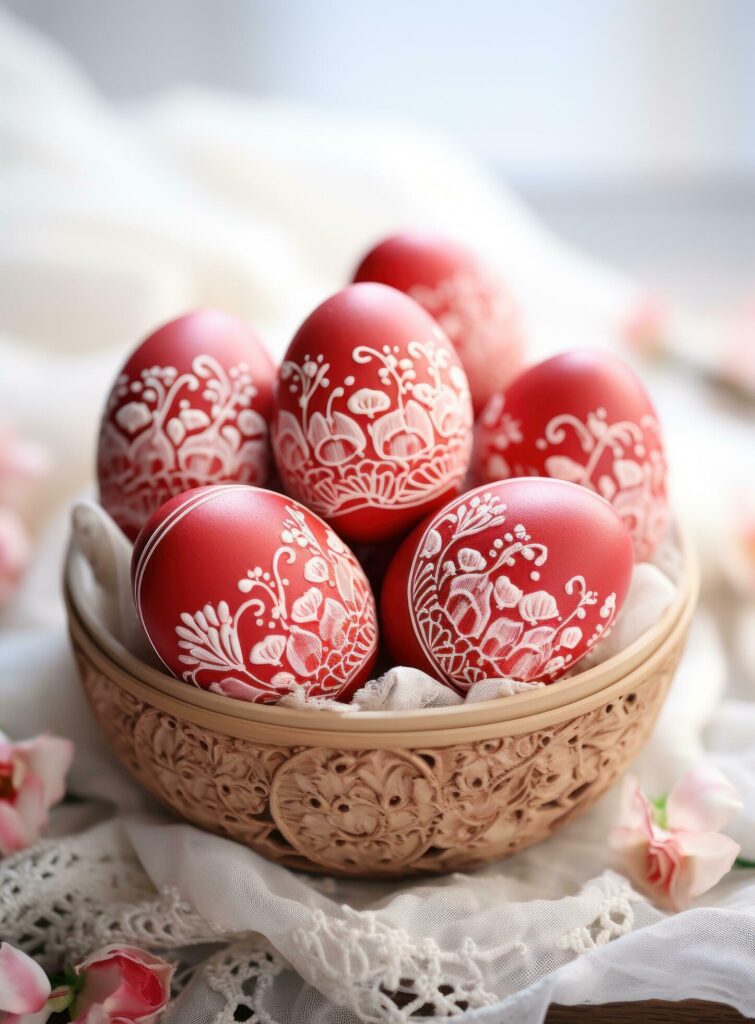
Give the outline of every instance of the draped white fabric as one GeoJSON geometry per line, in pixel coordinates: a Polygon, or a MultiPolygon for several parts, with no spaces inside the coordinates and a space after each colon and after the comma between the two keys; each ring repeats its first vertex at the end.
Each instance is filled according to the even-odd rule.
{"type": "MultiPolygon", "coordinates": [[[[605,839],[616,812],[616,792],[546,843],[473,875],[403,886],[335,883],[293,874],[232,843],[166,819],[122,772],[100,740],[77,683],[64,629],[58,578],[71,500],[91,487],[96,422],[106,385],[128,347],[163,319],[208,303],[248,316],[279,354],[296,324],[317,301],[343,284],[361,250],[382,234],[407,224],[424,224],[465,239],[497,265],[521,299],[534,355],[574,344],[612,344],[641,289],[570,251],[550,236],[516,198],[445,144],[394,124],[339,121],[320,112],[205,93],[178,93],[130,110],[110,110],[60,54],[4,17],[0,22],[0,415],[51,446],[54,467],[36,505],[41,544],[18,598],[3,614],[0,638],[0,722],[19,739],[46,728],[76,740],[77,753],[68,788],[84,802],[58,809],[47,842],[0,864],[0,937],[32,947],[50,962],[84,953],[93,942],[121,938],[171,952],[181,963],[182,988],[169,1020],[207,1024],[235,1019],[314,1024],[404,1020],[417,1009],[476,1022],[540,1022],[550,1001],[575,1003],[640,998],[712,998],[755,1016],[755,873],[736,870],[686,913],[664,916],[611,871],[605,839]]],[[[657,730],[635,769],[653,792],[664,791],[692,761],[709,757],[739,786],[746,806],[730,832],[755,859],[755,683],[744,667],[725,695],[731,641],[703,611],[657,730]]],[[[703,409],[698,392],[661,379],[654,382],[677,476],[677,505],[704,527],[700,537],[714,554],[721,529],[694,509],[714,509],[737,465],[745,466],[747,434],[703,409]],[[693,491],[702,464],[711,467],[702,493],[693,491]]]]}

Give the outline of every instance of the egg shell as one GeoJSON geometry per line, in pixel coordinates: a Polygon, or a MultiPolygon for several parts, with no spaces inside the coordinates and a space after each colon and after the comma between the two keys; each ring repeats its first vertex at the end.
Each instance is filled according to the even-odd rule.
{"type": "Polygon", "coordinates": [[[378,284],[352,285],[322,303],[299,328],[281,365],[271,431],[277,466],[286,491],[317,512],[349,540],[376,542],[400,535],[458,491],[469,465],[472,439],[472,413],[467,380],[456,353],[437,323],[413,300],[397,290],[378,284]]]}
{"type": "Polygon", "coordinates": [[[450,240],[430,234],[407,232],[387,238],[368,252],[354,273],[354,281],[375,281],[394,287],[409,295],[422,305],[440,324],[456,349],[467,374],[474,408],[479,411],[492,395],[504,388],[522,367],[523,337],[518,306],[512,294],[500,279],[496,278],[472,252],[450,240]]]}
{"type": "Polygon", "coordinates": [[[530,477],[492,484],[463,494],[426,520],[404,541],[386,575],[381,596],[382,635],[395,662],[418,668],[463,692],[480,679],[508,677],[528,681],[552,682],[562,676],[608,632],[629,587],[633,563],[631,539],[622,521],[607,502],[589,490],[566,482],[530,477]]]}
{"type": "Polygon", "coordinates": [[[132,560],[132,577],[137,613],[156,652],[172,675],[205,689],[252,702],[274,702],[295,689],[309,696],[346,700],[369,676],[377,650],[376,608],[370,587],[354,555],[327,525],[292,499],[263,489],[238,485],[220,485],[194,489],[167,501],[152,517],[138,537],[132,560]]]}
{"type": "Polygon", "coordinates": [[[271,464],[268,425],[272,408],[275,367],[255,331],[247,323],[229,313],[208,309],[190,313],[168,323],[147,337],[126,361],[110,392],[101,422],[97,460],[100,502],[132,541],[152,513],[169,498],[193,487],[228,481],[260,485],[267,483],[271,464]]]}
{"type": "Polygon", "coordinates": [[[667,529],[669,518],[666,463],[657,414],[641,380],[625,362],[613,354],[589,350],[573,350],[550,358],[526,370],[500,395],[490,400],[477,423],[474,462],[474,481],[484,483],[516,476],[547,476],[574,482],[602,494],[624,520],[632,534],[637,560],[648,559],[667,529]]]}

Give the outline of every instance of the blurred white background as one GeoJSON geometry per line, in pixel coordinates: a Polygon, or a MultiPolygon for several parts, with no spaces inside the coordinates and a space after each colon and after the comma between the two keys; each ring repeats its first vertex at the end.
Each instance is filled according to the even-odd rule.
{"type": "Polygon", "coordinates": [[[688,181],[749,177],[755,170],[755,6],[747,0],[473,0],[462,5],[456,0],[260,0],[131,0],[126,5],[83,0],[10,0],[9,8],[62,43],[109,95],[129,98],[191,81],[355,110],[400,114],[418,124],[450,134],[518,182],[583,183],[599,180],[688,181]]]}
{"type": "Polygon", "coordinates": [[[65,47],[106,94],[125,102],[190,83],[406,120],[449,137],[497,168],[566,239],[682,298],[736,301],[749,298],[755,279],[755,7],[750,0],[478,0],[358,0],[131,0],[124,4],[82,0],[3,0],[6,7],[65,47]]]}

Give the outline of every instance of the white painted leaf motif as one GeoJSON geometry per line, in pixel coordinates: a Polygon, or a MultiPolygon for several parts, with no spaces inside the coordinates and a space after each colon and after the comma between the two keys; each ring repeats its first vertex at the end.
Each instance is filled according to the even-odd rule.
{"type": "Polygon", "coordinates": [[[320,624],[320,632],[322,639],[332,646],[339,646],[346,640],[346,625],[348,618],[347,612],[342,605],[328,597],[325,602],[325,609],[320,624]]]}
{"type": "Polygon", "coordinates": [[[336,564],[334,573],[338,592],[344,602],[352,605],[355,601],[354,574],[350,565],[344,559],[339,558],[336,564]]]}
{"type": "Polygon", "coordinates": [[[363,452],[367,442],[361,429],[350,417],[340,412],[333,412],[331,424],[321,413],[317,412],[310,417],[309,438],[314,449],[316,458],[325,465],[332,466],[340,465],[363,452]]]}
{"type": "Polygon", "coordinates": [[[271,634],[253,646],[250,656],[250,661],[254,664],[264,664],[279,665],[281,657],[286,647],[286,641],[285,637],[281,635],[271,634]]]}
{"type": "Polygon", "coordinates": [[[549,626],[537,626],[527,631],[523,636],[521,641],[523,645],[531,647],[538,647],[551,642],[556,632],[554,628],[549,626]]]}
{"type": "Polygon", "coordinates": [[[387,393],[363,387],[350,396],[347,402],[348,409],[353,413],[359,415],[365,415],[372,419],[376,413],[384,411],[390,407],[391,401],[387,393]]]}
{"type": "Polygon", "coordinates": [[[186,431],[184,426],[180,420],[176,418],[171,418],[166,425],[166,432],[173,444],[177,446],[181,444],[186,435],[186,431]]]}
{"type": "Polygon", "coordinates": [[[492,591],[492,585],[487,574],[471,573],[453,578],[445,604],[445,609],[461,636],[478,636],[486,626],[490,616],[490,595],[492,591]]]}
{"type": "Polygon", "coordinates": [[[435,529],[429,529],[425,537],[423,547],[420,553],[420,557],[424,558],[428,558],[432,557],[440,551],[442,542],[440,534],[435,529]]]}
{"type": "Polygon", "coordinates": [[[404,411],[397,409],[388,413],[376,420],[372,428],[373,441],[377,454],[382,458],[390,460],[403,460],[419,454],[431,446],[434,439],[434,433],[431,421],[425,409],[416,401],[410,399],[406,404],[404,411]]]}
{"type": "Polygon", "coordinates": [[[451,388],[444,387],[433,403],[431,414],[433,424],[440,435],[446,437],[459,430],[464,426],[464,419],[457,395],[451,388]]]}
{"type": "Polygon", "coordinates": [[[454,364],[450,369],[449,374],[451,382],[455,389],[465,395],[468,391],[469,387],[466,375],[461,367],[454,364]]]}
{"type": "Polygon", "coordinates": [[[519,603],[519,611],[523,619],[531,624],[535,624],[540,621],[555,618],[558,614],[558,607],[555,599],[548,591],[538,590],[524,596],[519,603]]]}
{"type": "Polygon", "coordinates": [[[616,493],[617,487],[609,475],[603,475],[599,478],[598,487],[600,493],[606,500],[611,501],[616,493]]]}
{"type": "Polygon", "coordinates": [[[152,414],[149,408],[145,403],[133,401],[128,403],[121,407],[115,415],[115,420],[120,427],[132,435],[148,424],[152,418],[152,414]]]}
{"type": "Polygon", "coordinates": [[[278,415],[276,439],[276,455],[288,469],[292,469],[301,464],[309,455],[309,448],[300,424],[294,415],[289,411],[281,410],[278,415]]]}
{"type": "Polygon", "coordinates": [[[240,447],[241,441],[241,435],[237,428],[230,424],[225,424],[221,430],[221,434],[228,442],[235,451],[240,447]]]}
{"type": "Polygon", "coordinates": [[[565,480],[571,482],[580,482],[584,477],[584,467],[567,456],[555,455],[545,459],[545,470],[550,477],[565,480]]]}
{"type": "Polygon", "coordinates": [[[555,656],[547,662],[543,670],[543,674],[551,675],[562,670],[566,664],[565,658],[561,656],[555,656]]]}
{"type": "Polygon", "coordinates": [[[295,621],[301,623],[312,621],[316,621],[322,601],[322,593],[316,588],[312,587],[293,602],[291,610],[291,618],[295,621]]]}
{"type": "Polygon", "coordinates": [[[254,702],[260,695],[266,692],[259,687],[254,686],[247,682],[234,678],[231,677],[211,682],[209,688],[210,692],[216,693],[239,700],[254,702]]]}
{"type": "Polygon", "coordinates": [[[496,604],[499,609],[516,607],[523,595],[523,591],[509,580],[508,576],[500,576],[496,581],[494,588],[494,599],[496,604]]]}
{"type": "Polygon", "coordinates": [[[285,671],[276,673],[270,680],[272,686],[278,689],[286,690],[287,691],[293,688],[297,683],[296,677],[290,673],[285,671]]]}
{"type": "Polygon", "coordinates": [[[327,531],[326,536],[326,543],[329,548],[337,553],[344,553],[346,550],[345,546],[338,536],[331,531],[327,531]]]}
{"type": "Polygon", "coordinates": [[[642,483],[643,477],[642,467],[638,463],[633,460],[625,459],[616,459],[613,464],[613,471],[619,483],[622,488],[628,488],[636,486],[642,483]]]}
{"type": "Polygon", "coordinates": [[[302,629],[297,626],[292,626],[286,646],[286,655],[291,667],[298,676],[306,677],[315,674],[320,666],[322,654],[322,645],[319,637],[313,633],[302,629]]]}
{"type": "Polygon", "coordinates": [[[496,453],[491,455],[487,461],[487,473],[490,478],[495,479],[506,479],[510,477],[511,473],[510,467],[506,459],[501,455],[496,453]]]}
{"type": "Polygon", "coordinates": [[[317,583],[325,582],[328,578],[328,569],[327,564],[323,558],[319,556],[314,556],[308,560],[304,567],[303,575],[308,582],[317,583]]]}
{"type": "Polygon", "coordinates": [[[181,409],[178,415],[186,430],[196,430],[203,429],[210,425],[210,417],[202,410],[191,408],[181,409]]]}
{"type": "Polygon", "coordinates": [[[523,627],[521,622],[503,617],[496,620],[489,627],[480,645],[480,650],[486,657],[497,658],[507,649],[518,643],[523,633],[523,627]]]}
{"type": "Polygon", "coordinates": [[[242,433],[247,437],[266,435],[267,427],[265,420],[256,410],[248,409],[244,409],[239,414],[237,418],[237,424],[242,433]]]}
{"type": "Polygon", "coordinates": [[[484,569],[487,563],[484,557],[477,551],[471,548],[462,548],[458,553],[457,558],[458,566],[464,572],[470,572],[484,569]]]}
{"type": "Polygon", "coordinates": [[[575,648],[582,638],[582,630],[576,626],[570,626],[563,630],[560,637],[559,646],[571,650],[575,648]]]}
{"type": "Polygon", "coordinates": [[[428,406],[432,406],[435,396],[435,391],[429,383],[425,382],[421,382],[414,385],[412,392],[413,397],[418,401],[428,406]]]}
{"type": "Polygon", "coordinates": [[[547,646],[540,650],[529,647],[523,647],[517,650],[511,662],[507,667],[507,675],[525,681],[530,681],[536,677],[542,665],[546,662],[550,655],[550,650],[547,646]]]}
{"type": "Polygon", "coordinates": [[[606,598],[599,612],[601,618],[609,618],[615,610],[616,604],[616,597],[615,593],[611,593],[606,598]]]}
{"type": "Polygon", "coordinates": [[[434,438],[434,434],[432,424],[428,415],[424,408],[415,401],[411,400],[406,403],[405,409],[406,413],[406,421],[409,429],[421,437],[427,446],[432,445],[434,438]]]}

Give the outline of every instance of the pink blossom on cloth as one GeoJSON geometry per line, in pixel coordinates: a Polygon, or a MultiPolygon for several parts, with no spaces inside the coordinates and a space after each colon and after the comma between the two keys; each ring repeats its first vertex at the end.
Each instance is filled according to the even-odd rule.
{"type": "Polygon", "coordinates": [[[6,602],[16,588],[27,565],[31,554],[31,540],[19,516],[9,509],[0,507],[0,605],[6,602]]]}
{"type": "Polygon", "coordinates": [[[126,1020],[131,1024],[153,1024],[170,999],[170,988],[174,967],[165,961],[135,947],[114,945],[100,949],[74,969],[83,981],[72,1008],[71,1015],[74,1024],[114,1024],[126,1020]]]}
{"type": "Polygon", "coordinates": [[[47,471],[49,460],[46,450],[37,444],[18,437],[8,424],[0,422],[0,606],[4,603],[15,589],[28,563],[31,552],[31,541],[19,512],[27,503],[35,484],[47,471]]]}
{"type": "Polygon", "coordinates": [[[735,841],[719,832],[743,807],[738,791],[717,769],[701,766],[691,770],[680,779],[665,798],[652,803],[642,791],[636,778],[628,775],[623,786],[619,823],[610,833],[609,845],[618,855],[624,870],[633,881],[652,896],[658,904],[673,910],[683,909],[691,900],[712,888],[732,867],[741,849],[735,841]]]}
{"type": "Polygon", "coordinates": [[[46,473],[49,467],[49,454],[45,448],[35,442],[19,437],[7,423],[0,422],[0,505],[18,510],[28,499],[35,485],[46,473]]]}
{"type": "Polygon", "coordinates": [[[46,1020],[49,1013],[45,1008],[51,993],[51,984],[42,968],[25,953],[6,943],[1,943],[0,948],[0,1020],[5,1024],[29,1024],[33,1022],[46,1020]]]}
{"type": "Polygon", "coordinates": [[[7,855],[26,848],[38,840],[47,824],[49,809],[63,798],[65,790],[65,778],[73,759],[74,746],[69,740],[47,735],[42,735],[16,744],[0,731],[0,854],[7,855]]]}

